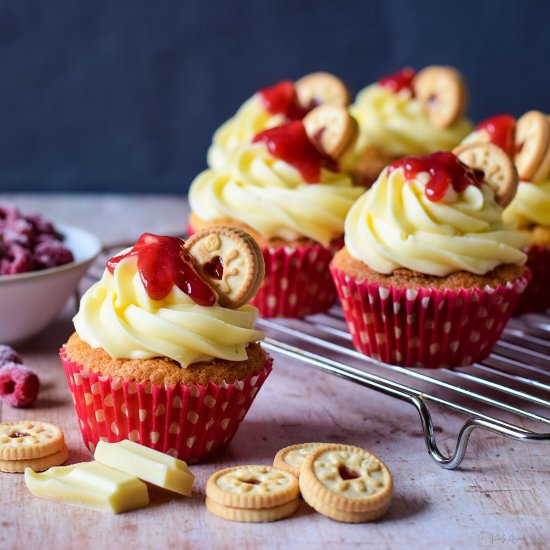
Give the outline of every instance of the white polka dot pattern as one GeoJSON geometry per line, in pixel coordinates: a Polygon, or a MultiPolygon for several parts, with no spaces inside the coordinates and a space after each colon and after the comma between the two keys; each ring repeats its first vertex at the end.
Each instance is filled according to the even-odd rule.
{"type": "Polygon", "coordinates": [[[494,288],[476,289],[444,290],[416,288],[401,289],[363,281],[357,281],[343,272],[330,267],[354,345],[360,351],[373,358],[387,363],[418,368],[438,368],[445,365],[450,367],[468,365],[482,360],[492,349],[516,304],[527,279],[523,277],[511,284],[494,288]]]}
{"type": "Polygon", "coordinates": [[[328,266],[335,252],[343,245],[341,240],[330,250],[318,244],[313,244],[295,247],[269,247],[262,250],[265,262],[265,276],[264,281],[257,295],[251,303],[260,309],[260,315],[267,317],[275,317],[280,316],[294,318],[326,311],[336,302],[336,294],[328,266]]]}
{"type": "Polygon", "coordinates": [[[170,423],[169,432],[171,434],[178,434],[180,433],[180,429],[179,425],[175,422],[170,423]]]}
{"type": "Polygon", "coordinates": [[[195,424],[198,422],[199,416],[197,412],[193,411],[189,411],[187,414],[187,419],[191,424],[195,424]]]}
{"type": "Polygon", "coordinates": [[[113,442],[128,438],[180,458],[190,463],[195,463],[218,451],[231,440],[255,397],[272,368],[272,359],[266,354],[265,368],[234,383],[210,384],[206,387],[198,386],[188,387],[182,384],[173,386],[160,386],[149,383],[127,382],[90,372],[83,376],[80,368],[66,358],[64,349],[61,356],[77,414],[84,443],[89,449],[101,439],[113,442]]]}

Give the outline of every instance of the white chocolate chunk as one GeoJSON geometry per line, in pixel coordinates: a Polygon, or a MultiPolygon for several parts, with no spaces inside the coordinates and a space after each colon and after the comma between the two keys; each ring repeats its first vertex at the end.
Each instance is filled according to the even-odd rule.
{"type": "Polygon", "coordinates": [[[115,514],[147,506],[149,502],[147,486],[137,478],[95,462],[89,462],[67,466],[53,467],[43,473],[35,473],[31,468],[26,468],[24,476],[27,487],[35,496],[51,500],[55,500],[115,514]]]}
{"type": "Polygon", "coordinates": [[[163,453],[128,440],[124,440],[116,443],[108,443],[99,441],[94,454],[96,461],[163,488],[189,497],[192,493],[192,485],[195,477],[189,470],[185,462],[163,453]]]}

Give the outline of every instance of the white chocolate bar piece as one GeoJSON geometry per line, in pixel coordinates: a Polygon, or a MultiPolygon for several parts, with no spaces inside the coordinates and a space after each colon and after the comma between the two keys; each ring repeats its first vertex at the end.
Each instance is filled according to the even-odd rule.
{"type": "Polygon", "coordinates": [[[149,502],[147,485],[135,477],[96,462],[88,462],[67,466],[53,467],[43,473],[37,473],[26,467],[24,476],[27,487],[34,495],[43,498],[60,501],[115,514],[147,506],[149,502]]]}
{"type": "Polygon", "coordinates": [[[124,440],[116,443],[107,443],[99,440],[94,455],[96,461],[134,476],[162,488],[190,497],[192,493],[192,484],[194,480],[194,476],[189,470],[185,462],[171,456],[128,440],[124,440]]]}

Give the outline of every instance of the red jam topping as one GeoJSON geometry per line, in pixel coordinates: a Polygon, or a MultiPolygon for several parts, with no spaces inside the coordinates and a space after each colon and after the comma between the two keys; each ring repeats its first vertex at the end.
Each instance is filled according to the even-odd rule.
{"type": "Polygon", "coordinates": [[[271,114],[282,114],[288,120],[300,120],[316,105],[312,105],[307,109],[303,108],[299,103],[297,95],[292,81],[282,81],[270,87],[262,89],[258,92],[262,100],[264,108],[271,114]]]}
{"type": "Polygon", "coordinates": [[[412,84],[415,74],[414,69],[407,67],[393,74],[381,77],[378,81],[378,84],[388,89],[394,93],[397,93],[405,89],[410,91],[411,95],[414,96],[414,92],[412,84]]]}
{"type": "Polygon", "coordinates": [[[199,305],[206,306],[214,305],[216,298],[214,291],[200,276],[196,270],[194,260],[184,247],[184,241],[178,238],[166,236],[159,236],[148,233],[144,233],[138,240],[132,249],[124,254],[108,259],[107,268],[112,274],[119,262],[128,257],[137,256],[137,265],[141,280],[149,296],[154,300],[162,300],[167,296],[175,285],[179,288],[199,305]]]}
{"type": "Polygon", "coordinates": [[[403,168],[406,180],[413,180],[420,172],[428,172],[431,177],[425,188],[425,193],[428,199],[434,202],[442,201],[451,185],[456,192],[461,192],[470,185],[480,187],[484,175],[478,170],[473,169],[464,164],[452,152],[437,152],[424,157],[409,157],[403,158],[391,164],[388,168],[388,174],[399,168],[403,168]]]}
{"type": "Polygon", "coordinates": [[[306,183],[318,183],[320,179],[321,169],[325,168],[332,171],[338,171],[338,164],[331,158],[321,153],[310,140],[306,132],[304,125],[301,121],[294,121],[281,126],[265,130],[257,134],[253,139],[253,143],[260,142],[266,144],[268,150],[273,156],[290,164],[298,170],[306,183]]]}
{"type": "Polygon", "coordinates": [[[484,121],[477,125],[475,129],[477,131],[484,130],[489,134],[491,143],[495,144],[504,150],[509,156],[513,157],[515,153],[515,140],[516,122],[515,117],[505,114],[495,116],[484,121]]]}
{"type": "Polygon", "coordinates": [[[203,271],[207,274],[210,278],[220,280],[223,278],[223,271],[224,267],[223,258],[216,256],[202,266],[203,271]]]}

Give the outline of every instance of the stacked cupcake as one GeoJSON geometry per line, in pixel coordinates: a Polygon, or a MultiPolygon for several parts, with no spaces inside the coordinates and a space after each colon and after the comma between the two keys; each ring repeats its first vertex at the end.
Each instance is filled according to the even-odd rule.
{"type": "Polygon", "coordinates": [[[327,103],[309,111],[302,120],[292,120],[283,125],[261,131],[248,141],[235,146],[225,157],[223,165],[203,171],[192,183],[189,195],[191,214],[188,227],[190,233],[212,225],[222,225],[243,228],[257,240],[263,252],[266,269],[265,280],[253,302],[265,317],[300,317],[327,310],[336,301],[336,293],[327,267],[335,251],[342,246],[345,215],[362,190],[354,185],[352,178],[340,170],[338,160],[352,147],[357,135],[357,124],[344,107],[327,103]]]}
{"type": "Polygon", "coordinates": [[[527,240],[525,251],[528,257],[527,264],[532,273],[532,279],[516,308],[515,313],[541,311],[550,307],[550,287],[548,283],[550,276],[550,122],[546,115],[538,111],[530,111],[517,120],[509,115],[499,115],[489,118],[478,125],[473,133],[464,140],[464,144],[479,143],[491,143],[500,147],[513,159],[519,173],[520,181],[516,195],[504,212],[504,221],[516,224],[527,240]]]}
{"type": "Polygon", "coordinates": [[[517,174],[509,156],[491,144],[471,145],[457,157],[448,151],[421,158],[405,158],[388,166],[373,185],[354,205],[345,220],[345,248],[335,255],[331,268],[354,344],[362,352],[378,360],[403,366],[431,368],[472,364],[488,355],[528,282],[529,274],[524,265],[526,257],[521,250],[525,241],[522,235],[502,222],[502,206],[513,197],[517,184],[517,174]]]}
{"type": "Polygon", "coordinates": [[[215,133],[207,157],[209,167],[215,170],[221,170],[225,168],[228,155],[236,148],[244,143],[249,143],[255,135],[264,130],[282,125],[286,123],[302,119],[314,108],[323,104],[328,104],[344,107],[348,106],[350,95],[348,89],[342,81],[330,73],[320,72],[307,75],[294,82],[288,80],[282,81],[258,91],[239,108],[235,115],[223,124],[215,133]]]}
{"type": "Polygon", "coordinates": [[[93,451],[99,440],[111,442],[129,439],[189,462],[203,460],[224,448],[232,438],[256,395],[271,370],[272,360],[257,343],[264,335],[253,328],[257,315],[257,309],[246,304],[256,291],[263,277],[263,260],[261,252],[250,236],[239,230],[227,228],[212,228],[195,235],[185,243],[181,239],[144,234],[132,248],[109,260],[103,278],[85,293],[74,321],[76,331],[61,351],[61,358],[72,394],[84,442],[93,451]]]}
{"type": "Polygon", "coordinates": [[[350,112],[359,123],[359,136],[353,149],[344,160],[344,168],[366,187],[370,186],[385,166],[403,156],[422,155],[441,150],[451,150],[471,131],[471,124],[465,119],[468,97],[467,88],[461,75],[455,68],[443,66],[429,66],[416,73],[411,67],[382,78],[360,91],[355,101],[350,107],[350,112]]]}

